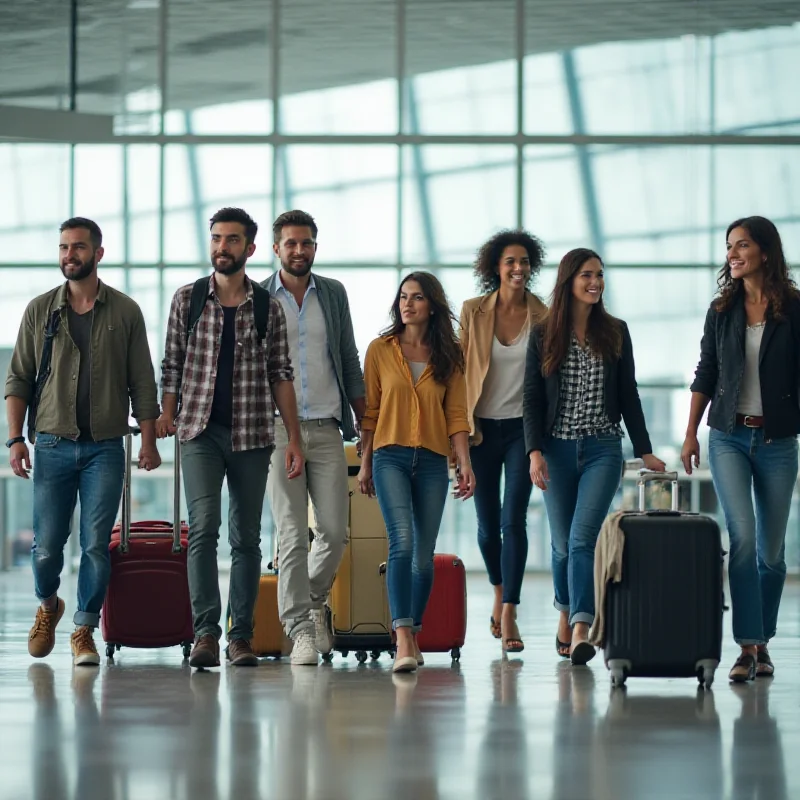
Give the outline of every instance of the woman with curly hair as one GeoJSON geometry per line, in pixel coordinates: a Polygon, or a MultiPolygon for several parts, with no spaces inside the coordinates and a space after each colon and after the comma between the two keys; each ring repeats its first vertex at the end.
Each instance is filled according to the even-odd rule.
{"type": "Polygon", "coordinates": [[[433,579],[433,556],[449,485],[448,458],[453,450],[457,456],[458,493],[463,500],[473,495],[475,479],[470,462],[463,355],[453,328],[454,318],[442,286],[434,276],[425,272],[414,272],[404,277],[391,308],[391,325],[369,345],[365,358],[366,411],[362,419],[362,462],[358,477],[361,493],[377,496],[387,529],[389,542],[387,581],[390,608],[397,645],[393,672],[413,671],[424,663],[416,639],[431,590],[433,579]]]}
{"type": "Polygon", "coordinates": [[[593,564],[597,538],[621,480],[623,463],[621,423],[623,419],[636,457],[641,457],[649,470],[664,471],[665,463],[653,455],[636,383],[632,342],[626,323],[608,314],[603,304],[604,266],[597,252],[580,247],[567,253],[561,260],[547,318],[533,331],[529,341],[523,395],[525,436],[532,483],[542,489],[550,528],[555,607],[561,614],[555,645],[559,654],[578,666],[587,663],[596,653],[588,638],[595,611],[593,564]]]}
{"type": "Polygon", "coordinates": [[[474,271],[482,294],[465,302],[461,314],[461,343],[466,363],[467,407],[470,424],[471,457],[478,484],[474,496],[478,522],[478,542],[495,594],[489,629],[506,652],[520,652],[525,648],[516,621],[528,551],[527,512],[532,488],[525,449],[522,415],[522,391],[527,341],[531,328],[546,312],[545,304],[529,290],[544,260],[544,248],[537,238],[522,230],[506,230],[496,234],[478,250],[474,271]]]}
{"type": "Polygon", "coordinates": [[[681,456],[687,474],[699,465],[698,426],[709,403],[709,460],[712,479],[724,513],[730,539],[729,578],[733,619],[733,637],[742,650],[729,674],[730,681],[741,682],[775,674],[767,645],[775,635],[780,601],[785,578],[784,542],[798,467],[800,352],[800,294],[791,278],[778,230],[770,220],[756,216],[735,220],[726,230],[727,259],[718,276],[719,295],[709,307],[702,339],[700,359],[693,382],[689,422],[681,456]]]}

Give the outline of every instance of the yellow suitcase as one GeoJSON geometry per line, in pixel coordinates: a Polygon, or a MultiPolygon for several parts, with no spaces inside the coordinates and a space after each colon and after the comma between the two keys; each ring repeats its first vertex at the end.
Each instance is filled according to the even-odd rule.
{"type": "MultiPolygon", "coordinates": [[[[268,573],[262,575],[260,579],[259,590],[254,610],[254,628],[251,646],[256,656],[263,657],[269,656],[278,658],[290,654],[292,647],[292,642],[285,634],[279,618],[277,597],[278,587],[278,574],[268,573]]],[[[231,620],[229,616],[228,623],[228,631],[231,626],[231,620]]]]}

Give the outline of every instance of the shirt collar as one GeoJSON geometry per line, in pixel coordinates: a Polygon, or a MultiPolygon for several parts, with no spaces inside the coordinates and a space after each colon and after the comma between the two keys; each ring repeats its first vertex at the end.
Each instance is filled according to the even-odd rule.
{"type": "MultiPolygon", "coordinates": [[[[276,291],[282,291],[287,294],[290,294],[284,285],[282,280],[280,271],[278,271],[276,275],[277,279],[277,287],[276,291]]],[[[313,273],[310,273],[309,278],[309,283],[307,288],[306,293],[312,289],[316,291],[316,285],[313,273]]]]}
{"type": "MultiPolygon", "coordinates": [[[[66,307],[68,303],[68,286],[69,282],[65,281],[62,285],[56,297],[56,305],[60,308],[66,307]]],[[[104,303],[106,302],[108,293],[107,288],[103,282],[98,279],[98,293],[95,302],[104,303]]]]}

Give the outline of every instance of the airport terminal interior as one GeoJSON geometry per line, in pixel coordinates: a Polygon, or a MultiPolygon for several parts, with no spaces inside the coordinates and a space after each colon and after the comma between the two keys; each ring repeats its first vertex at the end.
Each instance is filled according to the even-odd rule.
{"type": "MultiPolygon", "coordinates": [[[[574,247],[591,247],[605,259],[606,307],[630,326],[642,403],[656,455],[677,470],[704,321],[725,256],[725,228],[740,216],[764,215],[778,226],[789,265],[800,266],[800,7],[787,0],[207,0],[30,0],[13,6],[0,33],[0,365],[7,369],[26,304],[60,282],[57,233],[62,220],[78,215],[97,220],[104,234],[100,279],[132,296],[143,310],[153,362],[159,371],[171,298],[177,288],[210,272],[208,220],[222,206],[243,206],[261,226],[246,273],[261,282],[275,270],[270,227],[277,214],[296,207],[311,213],[320,227],[314,272],[341,280],[347,290],[360,357],[387,323],[389,308],[403,274],[422,268],[439,277],[457,318],[463,301],[480,293],[472,271],[477,248],[500,228],[525,228],[543,241],[547,255],[532,289],[547,302],[561,257],[574,247]]],[[[712,688],[699,689],[695,678],[631,678],[624,689],[613,689],[601,654],[587,666],[573,667],[556,654],[549,529],[541,491],[533,490],[527,517],[529,552],[518,620],[525,652],[505,657],[489,630],[492,594],[477,542],[475,504],[448,497],[436,552],[457,554],[467,568],[467,636],[458,661],[437,652],[413,675],[392,675],[388,654],[361,663],[351,651],[313,669],[269,657],[256,669],[191,670],[178,648],[123,649],[96,669],[72,668],[68,640],[80,550],[71,537],[62,581],[68,610],[49,658],[32,660],[25,645],[36,607],[31,574],[32,488],[3,462],[0,475],[0,798],[55,800],[426,798],[550,798],[554,799],[800,798],[800,766],[790,758],[800,743],[800,490],[793,498],[785,545],[788,577],[772,652],[775,677],[731,685],[726,674],[738,652],[726,611],[722,662],[712,688]]],[[[172,519],[173,449],[162,441],[162,468],[132,477],[132,519],[172,519]]],[[[708,427],[702,425],[700,469],[680,479],[680,508],[724,522],[707,464],[708,427]]],[[[263,569],[276,551],[275,525],[267,502],[262,515],[263,569]]],[[[225,492],[219,554],[224,593],[230,564],[225,492]]],[[[632,508],[638,498],[633,475],[622,479],[613,508],[632,508]]],[[[665,509],[670,497],[654,489],[647,502],[665,509]]]]}

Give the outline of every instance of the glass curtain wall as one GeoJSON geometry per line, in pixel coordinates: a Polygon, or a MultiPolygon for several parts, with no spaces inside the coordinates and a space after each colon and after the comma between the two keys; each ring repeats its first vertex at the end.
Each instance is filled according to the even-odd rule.
{"type": "MultiPolygon", "coordinates": [[[[456,311],[476,290],[470,267],[478,245],[500,228],[525,226],[546,242],[547,263],[534,288],[546,300],[561,256],[573,246],[592,246],[606,258],[608,307],[631,325],[643,400],[657,451],[676,466],[704,317],[724,255],[724,229],[735,217],[759,213],[776,221],[791,263],[800,264],[800,100],[793,76],[800,72],[800,12],[790,3],[759,11],[745,4],[722,17],[693,2],[605,3],[588,13],[583,5],[525,0],[340,0],[236,0],[221,7],[205,0],[76,0],[72,14],[58,14],[42,38],[13,46],[38,20],[25,18],[0,36],[0,103],[13,115],[14,106],[112,115],[114,135],[101,139],[0,141],[0,253],[0,349],[7,364],[26,302],[61,281],[57,265],[58,224],[72,214],[94,217],[105,233],[102,279],[134,296],[144,311],[156,371],[162,356],[165,321],[173,291],[208,270],[208,218],[222,205],[242,205],[262,226],[248,272],[261,280],[275,269],[269,224],[279,212],[296,206],[312,213],[320,226],[317,271],[341,279],[348,290],[360,353],[380,330],[401,274],[421,267],[438,273],[456,311]]],[[[0,467],[3,566],[25,561],[30,543],[30,486],[0,467]]],[[[469,567],[480,567],[473,505],[452,502],[440,538],[440,549],[459,552],[469,567]]],[[[134,482],[135,514],[169,517],[171,444],[162,444],[166,468],[134,482]]],[[[539,492],[535,492],[530,505],[531,569],[548,567],[548,532],[539,492]]],[[[706,473],[682,487],[686,507],[719,513],[706,473]]],[[[793,513],[789,543],[790,567],[800,567],[800,515],[793,513]]],[[[269,534],[264,541],[265,563],[272,547],[269,534]]],[[[633,499],[624,487],[618,502],[633,499]]]]}

